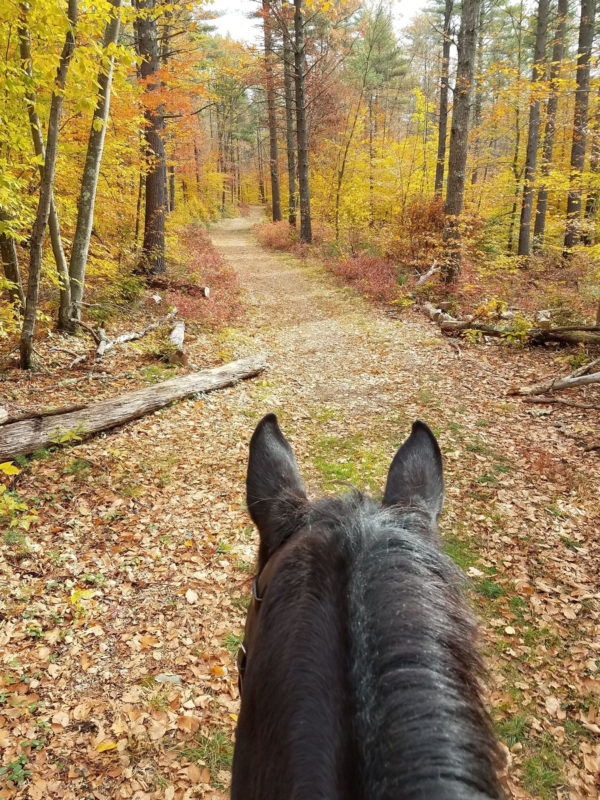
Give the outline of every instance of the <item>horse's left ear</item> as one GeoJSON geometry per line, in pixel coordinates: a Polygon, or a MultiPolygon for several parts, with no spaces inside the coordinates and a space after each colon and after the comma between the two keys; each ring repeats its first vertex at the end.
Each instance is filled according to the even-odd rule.
{"type": "Polygon", "coordinates": [[[443,473],[441,452],[435,436],[426,424],[418,420],[413,423],[411,435],[397,452],[390,466],[383,501],[385,506],[400,505],[405,507],[416,506],[428,512],[435,523],[442,509],[444,493],[443,473]]]}
{"type": "Polygon", "coordinates": [[[259,567],[264,567],[264,563],[289,533],[286,528],[285,505],[299,505],[306,500],[305,490],[299,474],[295,458],[290,446],[280,429],[275,414],[268,414],[259,423],[251,439],[247,479],[247,503],[250,514],[260,533],[259,567]]]}

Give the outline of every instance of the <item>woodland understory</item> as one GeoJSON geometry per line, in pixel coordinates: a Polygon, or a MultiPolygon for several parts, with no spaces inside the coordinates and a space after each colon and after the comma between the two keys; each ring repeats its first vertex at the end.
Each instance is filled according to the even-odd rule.
{"type": "Polygon", "coordinates": [[[248,439],[261,416],[275,410],[296,452],[311,495],[340,491],[341,481],[380,496],[389,460],[417,417],[432,425],[443,449],[448,494],[440,525],[444,546],[465,573],[489,671],[488,702],[507,761],[504,779],[509,797],[572,800],[598,799],[600,766],[600,541],[600,287],[597,196],[600,177],[600,82],[593,2],[446,0],[397,31],[388,3],[259,0],[250,9],[262,26],[260,48],[221,38],[210,27],[210,7],[200,2],[35,0],[0,4],[0,245],[3,268],[0,281],[0,799],[226,798],[239,700],[235,664],[256,556],[256,537],[243,502],[248,439]]]}

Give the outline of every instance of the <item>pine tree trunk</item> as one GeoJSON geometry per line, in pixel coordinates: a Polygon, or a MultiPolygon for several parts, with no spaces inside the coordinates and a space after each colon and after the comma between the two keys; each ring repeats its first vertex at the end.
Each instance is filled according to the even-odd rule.
{"type": "MultiPolygon", "coordinates": [[[[146,124],[144,133],[146,145],[146,154],[150,164],[145,181],[145,208],[144,231],[141,260],[141,271],[153,275],[166,272],[165,255],[166,170],[165,148],[163,138],[164,124],[164,110],[161,103],[155,107],[150,102],[144,113],[146,124]]],[[[159,0],[137,0],[137,8],[141,13],[135,21],[137,52],[143,59],[140,69],[141,78],[146,82],[146,91],[150,93],[160,88],[159,74],[161,53],[158,24],[153,14],[159,0]]]]}
{"type": "Polygon", "coordinates": [[[286,20],[284,27],[283,40],[284,48],[283,52],[284,60],[284,86],[286,121],[286,136],[288,179],[288,220],[290,225],[296,227],[296,167],[295,148],[294,113],[293,80],[293,52],[286,20]]]}
{"type": "Polygon", "coordinates": [[[75,47],[75,28],[77,20],[77,0],[68,0],[68,29],[60,58],[50,105],[43,177],[41,182],[38,206],[30,243],[30,257],[26,305],[20,343],[20,365],[22,369],[30,369],[38,299],[42,258],[43,244],[51,207],[56,163],[59,129],[65,83],[70,63],[75,47]]]}
{"type": "Polygon", "coordinates": [[[567,221],[564,242],[563,257],[569,257],[574,246],[578,243],[580,234],[581,189],[581,181],[585,160],[589,97],[590,61],[594,32],[596,0],[581,0],[581,14],[579,32],[574,119],[571,155],[570,187],[568,193],[566,217],[567,221]]]}
{"type": "MultiPolygon", "coordinates": [[[[72,318],[80,321],[87,259],[94,218],[94,210],[98,179],[109,112],[111,87],[114,64],[114,54],[110,53],[106,64],[101,65],[97,78],[98,90],[98,97],[92,120],[78,203],[76,228],[73,240],[69,271],[71,294],[71,303],[67,305],[66,297],[59,308],[59,330],[73,330],[72,318]]],[[[121,7],[122,0],[110,0],[112,5],[110,17],[105,30],[102,46],[104,52],[117,43],[120,29],[121,7]]]]}
{"type": "Polygon", "coordinates": [[[448,118],[449,65],[451,41],[451,20],[453,8],[453,0],[445,0],[441,73],[438,136],[438,144],[435,181],[435,195],[441,198],[443,191],[446,151],[447,126],[448,118]]]}
{"type": "Polygon", "coordinates": [[[477,42],[476,67],[476,74],[474,92],[473,115],[472,123],[475,134],[472,145],[474,165],[471,174],[471,185],[477,185],[479,174],[479,161],[481,156],[480,133],[478,130],[481,120],[483,100],[483,53],[484,49],[485,19],[485,0],[481,0],[479,27],[477,42]]]}
{"type": "Polygon", "coordinates": [[[549,4],[549,0],[539,0],[532,80],[532,97],[530,101],[528,132],[520,222],[518,248],[518,255],[529,256],[531,248],[531,225],[539,136],[540,114],[540,99],[537,93],[539,83],[543,79],[549,4]]]}
{"type": "Polygon", "coordinates": [[[272,215],[273,221],[282,221],[280,194],[276,113],[275,110],[275,93],[272,60],[273,60],[270,0],[262,0],[264,33],[265,65],[266,85],[270,151],[270,167],[272,198],[272,215]]]}
{"type": "Polygon", "coordinates": [[[597,94],[597,104],[594,123],[591,133],[592,140],[589,166],[591,179],[593,182],[592,186],[587,195],[585,209],[585,223],[581,238],[583,243],[588,246],[594,244],[596,237],[596,220],[598,208],[599,193],[598,182],[600,170],[600,87],[597,94]]]}
{"type": "Polygon", "coordinates": [[[536,211],[534,226],[534,238],[533,247],[534,251],[539,251],[543,245],[544,238],[548,196],[547,179],[551,169],[555,134],[558,103],[559,80],[564,53],[564,48],[568,10],[568,0],[558,0],[557,19],[557,25],[553,43],[552,62],[550,72],[550,85],[551,91],[546,110],[546,122],[542,149],[541,184],[538,191],[536,211]]]}
{"type": "Polygon", "coordinates": [[[305,51],[303,4],[302,0],[294,0],[295,13],[294,17],[295,39],[294,47],[295,79],[296,129],[298,149],[298,172],[300,211],[300,242],[312,244],[312,231],[310,203],[308,144],[305,91],[305,75],[304,71],[305,51]]]}
{"type": "Polygon", "coordinates": [[[449,157],[445,209],[444,239],[446,246],[445,258],[441,268],[441,276],[446,283],[452,282],[460,272],[461,264],[461,238],[459,226],[459,217],[463,210],[464,201],[469,125],[475,57],[480,0],[463,0],[458,48],[458,59],[450,139],[449,157]]]}
{"type": "Polygon", "coordinates": [[[265,189],[263,173],[263,168],[261,148],[260,133],[259,127],[257,126],[256,136],[258,177],[259,187],[259,198],[262,205],[266,203],[265,189]]]}
{"type": "MultiPolygon", "coordinates": [[[[39,167],[40,177],[43,181],[44,165],[46,157],[41,125],[35,104],[36,99],[33,90],[33,78],[32,74],[30,34],[27,25],[28,4],[21,3],[21,19],[18,31],[20,56],[24,72],[28,76],[31,88],[27,89],[25,95],[32,139],[35,153],[41,160],[39,167]]],[[[53,195],[51,197],[48,223],[52,250],[58,274],[61,282],[60,295],[60,307],[64,304],[70,305],[71,294],[67,261],[63,248],[58,215],[53,195]]]]}

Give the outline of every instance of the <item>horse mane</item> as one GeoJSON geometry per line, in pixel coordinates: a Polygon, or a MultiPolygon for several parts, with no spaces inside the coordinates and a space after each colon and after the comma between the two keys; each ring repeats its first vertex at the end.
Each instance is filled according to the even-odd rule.
{"type": "Polygon", "coordinates": [[[418,508],[383,508],[355,491],[345,497],[324,499],[310,508],[304,524],[337,542],[348,562],[346,596],[349,631],[349,668],[355,714],[354,735],[359,748],[360,780],[365,797],[375,800],[414,798],[443,798],[447,800],[502,797],[496,771],[501,759],[482,699],[483,664],[476,649],[477,629],[462,595],[463,576],[440,547],[429,518],[418,508]]]}

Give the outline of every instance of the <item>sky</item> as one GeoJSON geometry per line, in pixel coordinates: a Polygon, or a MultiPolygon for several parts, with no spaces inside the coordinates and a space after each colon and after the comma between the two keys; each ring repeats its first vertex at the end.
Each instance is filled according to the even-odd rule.
{"type": "MultiPolygon", "coordinates": [[[[260,21],[247,18],[248,13],[259,7],[257,0],[214,0],[212,4],[212,10],[221,15],[212,22],[218,33],[224,36],[228,35],[232,38],[248,43],[257,43],[260,31],[258,27],[260,21]]],[[[426,4],[427,0],[392,0],[393,16],[398,29],[408,23],[426,4]]]]}

